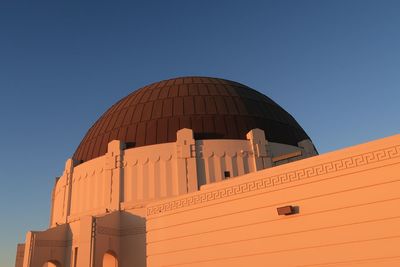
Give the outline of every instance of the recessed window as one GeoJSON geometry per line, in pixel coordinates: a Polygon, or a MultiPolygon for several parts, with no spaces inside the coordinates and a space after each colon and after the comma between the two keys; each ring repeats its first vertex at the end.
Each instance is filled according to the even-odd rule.
{"type": "Polygon", "coordinates": [[[229,178],[230,176],[230,172],[228,171],[224,171],[224,176],[225,178],[229,178]]]}

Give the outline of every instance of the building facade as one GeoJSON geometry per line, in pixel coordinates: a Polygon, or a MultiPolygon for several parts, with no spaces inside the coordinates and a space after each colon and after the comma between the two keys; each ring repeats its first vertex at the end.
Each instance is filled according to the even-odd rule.
{"type": "Polygon", "coordinates": [[[49,229],[42,231],[28,231],[25,243],[17,246],[16,267],[66,266],[71,267],[194,266],[398,266],[400,259],[396,246],[400,244],[398,225],[400,218],[396,208],[399,204],[400,135],[322,155],[318,154],[311,140],[291,115],[269,98],[242,84],[221,79],[202,77],[185,77],[158,82],[137,90],[112,106],[89,130],[73,156],[67,160],[62,176],[56,179],[52,195],[52,204],[49,229]]]}

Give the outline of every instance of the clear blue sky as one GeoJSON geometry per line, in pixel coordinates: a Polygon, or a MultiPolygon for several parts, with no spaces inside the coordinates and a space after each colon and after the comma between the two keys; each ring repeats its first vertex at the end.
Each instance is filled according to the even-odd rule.
{"type": "Polygon", "coordinates": [[[0,267],[14,266],[15,244],[24,241],[26,230],[42,230],[48,226],[51,190],[55,177],[61,175],[66,159],[71,156],[88,128],[112,104],[135,89],[152,82],[177,76],[192,75],[214,76],[238,81],[256,89],[271,97],[293,115],[308,133],[321,153],[400,133],[400,1],[337,1],[181,1],[85,1],[32,1],[25,3],[14,1],[0,1],[0,142],[0,267]]]}

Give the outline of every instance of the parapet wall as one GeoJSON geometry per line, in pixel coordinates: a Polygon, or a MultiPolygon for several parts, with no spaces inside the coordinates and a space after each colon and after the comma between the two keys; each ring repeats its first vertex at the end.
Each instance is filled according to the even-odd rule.
{"type": "Polygon", "coordinates": [[[400,256],[398,246],[400,242],[400,192],[400,135],[391,137],[249,174],[233,179],[204,186],[200,191],[152,203],[147,206],[147,267],[166,266],[279,266],[325,267],[330,266],[400,266],[400,256]],[[279,215],[277,209],[290,206],[288,215],[279,215]]]}
{"type": "Polygon", "coordinates": [[[126,210],[143,207],[149,202],[197,191],[202,186],[267,168],[280,164],[314,155],[312,151],[307,150],[307,144],[313,148],[312,143],[306,140],[305,146],[299,143],[299,147],[267,142],[263,130],[255,129],[248,133],[248,140],[194,140],[192,129],[183,129],[177,132],[177,141],[173,143],[168,143],[135,148],[125,149],[124,144],[116,140],[109,143],[107,154],[75,166],[73,160],[69,159],[66,163],[63,175],[56,181],[52,198],[51,227],[78,220],[82,217],[100,215],[119,210],[126,210]]]}

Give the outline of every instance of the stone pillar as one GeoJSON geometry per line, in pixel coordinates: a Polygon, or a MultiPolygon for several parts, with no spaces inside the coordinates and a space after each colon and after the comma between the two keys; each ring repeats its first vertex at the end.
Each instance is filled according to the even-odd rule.
{"type": "Polygon", "coordinates": [[[246,137],[249,141],[251,145],[252,155],[254,162],[254,168],[256,171],[264,169],[270,167],[272,167],[272,162],[270,154],[268,150],[268,141],[266,140],[264,131],[260,129],[256,128],[251,130],[246,134],[246,137]]]}
{"type": "Polygon", "coordinates": [[[79,226],[79,230],[78,253],[73,257],[77,257],[76,261],[78,266],[89,266],[87,267],[93,266],[94,243],[95,233],[95,219],[91,216],[80,217],[79,226]]]}
{"type": "Polygon", "coordinates": [[[34,245],[34,234],[32,231],[28,231],[26,235],[25,244],[24,254],[23,263],[23,267],[31,267],[31,263],[34,245]]]}
{"type": "Polygon", "coordinates": [[[198,190],[197,171],[196,160],[195,141],[193,137],[193,130],[184,128],[178,131],[177,132],[176,150],[177,160],[178,186],[178,193],[180,194],[188,192],[193,192],[198,190]]]}
{"type": "MultiPolygon", "coordinates": [[[[55,196],[57,184],[58,180],[59,182],[60,177],[56,177],[55,180],[54,185],[52,190],[51,199],[50,217],[49,227],[51,228],[51,227],[55,226],[56,220],[54,217],[54,212],[55,200],[55,196]]],[[[66,191],[66,186],[63,190],[66,191]]],[[[65,192],[64,193],[65,194],[67,192],[65,192]]]]}
{"type": "Polygon", "coordinates": [[[105,163],[105,167],[107,183],[108,188],[106,188],[106,192],[110,192],[104,197],[109,198],[109,202],[107,206],[109,211],[115,211],[120,209],[120,204],[122,195],[121,192],[121,181],[123,178],[123,155],[125,144],[118,140],[114,140],[108,143],[108,149],[106,155],[105,163]]]}
{"type": "Polygon", "coordinates": [[[19,244],[17,245],[16,258],[15,263],[15,267],[23,267],[23,263],[25,250],[25,243],[21,244],[19,244]]]}
{"type": "MultiPolygon", "coordinates": [[[[73,159],[69,158],[66,162],[65,164],[65,168],[63,174],[66,178],[66,183],[65,190],[66,190],[65,194],[64,207],[62,215],[63,224],[68,222],[68,216],[70,215],[71,209],[71,204],[72,184],[74,166],[74,162],[73,159]]],[[[57,222],[52,221],[52,226],[55,226],[57,222]]]]}

